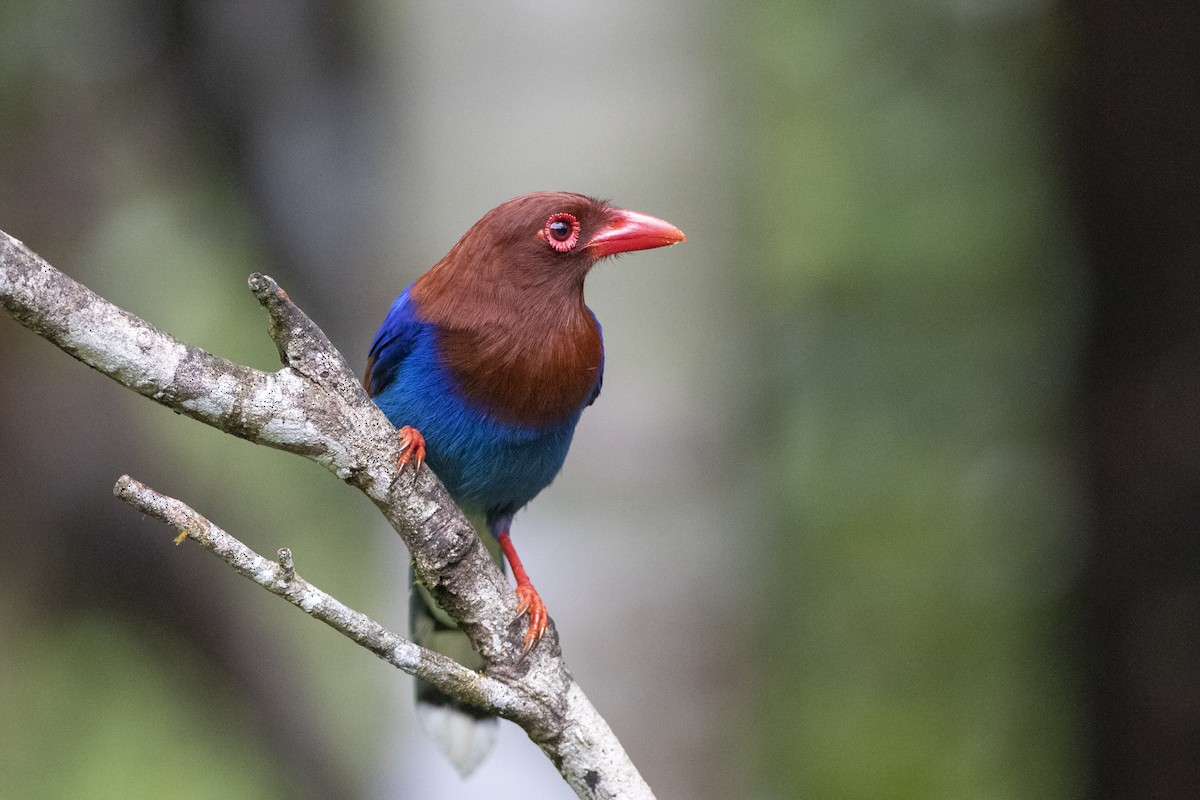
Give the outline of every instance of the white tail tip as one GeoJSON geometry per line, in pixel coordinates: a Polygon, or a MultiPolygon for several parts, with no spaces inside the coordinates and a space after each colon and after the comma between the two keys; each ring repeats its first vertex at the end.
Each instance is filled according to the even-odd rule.
{"type": "Polygon", "coordinates": [[[475,770],[493,748],[498,734],[498,719],[494,717],[480,718],[459,711],[449,706],[434,705],[418,702],[417,707],[418,716],[422,728],[438,745],[461,775],[465,777],[475,770]]]}

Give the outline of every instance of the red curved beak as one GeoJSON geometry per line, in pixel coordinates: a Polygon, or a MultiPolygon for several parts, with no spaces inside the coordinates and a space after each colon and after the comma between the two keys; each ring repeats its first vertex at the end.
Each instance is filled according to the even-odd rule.
{"type": "Polygon", "coordinates": [[[608,224],[592,236],[586,246],[598,259],[618,253],[655,248],[686,241],[684,233],[670,223],[658,218],[637,212],[620,209],[613,209],[610,214],[608,224]]]}

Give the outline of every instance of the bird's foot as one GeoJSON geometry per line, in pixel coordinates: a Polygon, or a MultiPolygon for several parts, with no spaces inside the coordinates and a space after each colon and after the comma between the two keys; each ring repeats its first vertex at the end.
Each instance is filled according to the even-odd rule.
{"type": "Polygon", "coordinates": [[[515,592],[518,600],[517,619],[528,613],[529,623],[524,638],[524,645],[519,660],[523,660],[533,648],[537,645],[548,625],[549,619],[547,608],[530,580],[512,543],[507,527],[508,519],[498,520],[496,539],[509,563],[516,581],[515,592]]]}
{"type": "Polygon", "coordinates": [[[521,655],[522,659],[537,645],[548,625],[549,618],[547,609],[539,594],[531,583],[521,583],[516,586],[515,590],[518,600],[517,617],[527,613],[529,618],[529,624],[524,637],[524,645],[521,655]]]}
{"type": "Polygon", "coordinates": [[[398,430],[402,449],[397,464],[401,473],[409,463],[415,460],[414,475],[419,472],[424,462],[426,453],[425,441],[421,433],[415,428],[405,425],[398,430]]]}

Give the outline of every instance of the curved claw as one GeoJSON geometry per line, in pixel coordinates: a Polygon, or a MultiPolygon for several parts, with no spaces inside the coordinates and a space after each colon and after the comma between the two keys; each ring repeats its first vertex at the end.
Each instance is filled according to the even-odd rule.
{"type": "Polygon", "coordinates": [[[410,462],[415,460],[415,467],[414,474],[419,472],[424,462],[426,453],[425,441],[421,433],[415,428],[405,425],[398,430],[402,450],[398,462],[398,467],[401,473],[410,462]]]}
{"type": "Polygon", "coordinates": [[[527,613],[529,618],[529,624],[524,637],[524,644],[521,655],[522,659],[537,645],[548,625],[549,618],[547,608],[534,587],[527,583],[516,586],[515,592],[518,598],[518,617],[527,613]]]}

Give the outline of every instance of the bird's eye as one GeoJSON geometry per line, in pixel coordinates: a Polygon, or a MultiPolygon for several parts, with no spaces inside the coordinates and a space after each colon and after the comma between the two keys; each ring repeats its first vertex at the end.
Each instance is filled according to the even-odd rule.
{"type": "Polygon", "coordinates": [[[565,252],[574,248],[579,238],[580,224],[574,216],[568,213],[562,212],[551,215],[547,220],[544,232],[547,241],[553,249],[559,252],[565,252]]]}

